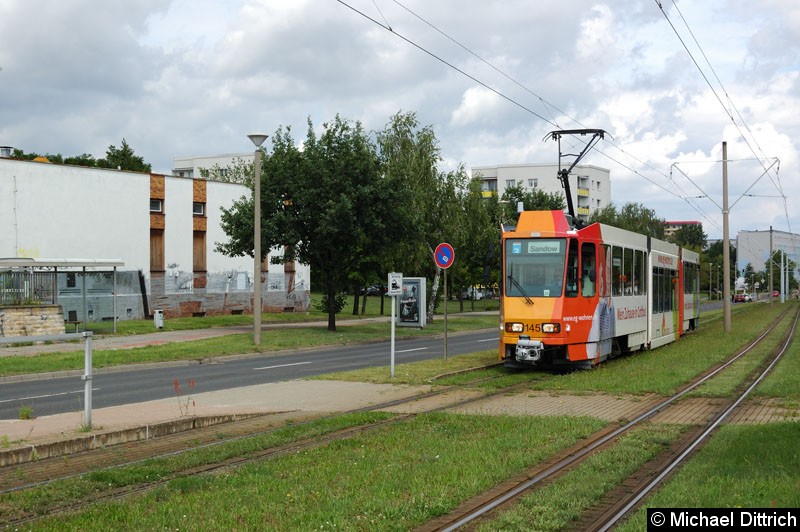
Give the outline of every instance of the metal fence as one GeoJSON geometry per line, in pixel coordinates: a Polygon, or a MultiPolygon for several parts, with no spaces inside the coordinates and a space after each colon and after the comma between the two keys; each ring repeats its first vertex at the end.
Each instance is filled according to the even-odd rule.
{"type": "Polygon", "coordinates": [[[7,271],[0,271],[0,306],[47,304],[55,304],[56,284],[56,277],[55,272],[7,271]]]}

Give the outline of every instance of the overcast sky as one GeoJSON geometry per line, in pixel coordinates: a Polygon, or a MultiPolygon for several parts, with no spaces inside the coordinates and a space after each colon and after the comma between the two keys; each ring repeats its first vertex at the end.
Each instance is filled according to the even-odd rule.
{"type": "Polygon", "coordinates": [[[104,156],[109,145],[119,146],[122,138],[158,172],[170,173],[174,157],[253,151],[248,132],[274,133],[278,126],[291,126],[296,141],[304,139],[309,116],[317,128],[336,115],[361,122],[367,130],[380,130],[397,111],[413,111],[423,125],[433,125],[444,159],[441,169],[501,164],[556,163],[557,144],[542,138],[555,129],[598,128],[610,134],[583,162],[611,169],[613,203],[641,202],[667,220],[700,220],[710,238],[722,237],[721,144],[727,140],[732,238],[741,229],[800,231],[798,148],[800,141],[800,3],[796,0],[701,0],[687,1],[655,0],[560,1],[370,0],[219,0],[0,0],[0,142],[28,152],[104,156]],[[398,35],[446,61],[448,66],[398,35]]]}

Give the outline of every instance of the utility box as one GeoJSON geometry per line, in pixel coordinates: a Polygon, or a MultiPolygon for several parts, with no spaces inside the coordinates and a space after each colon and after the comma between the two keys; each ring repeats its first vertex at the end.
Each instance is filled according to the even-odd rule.
{"type": "Polygon", "coordinates": [[[163,329],[164,325],[164,320],[163,311],[161,310],[156,310],[155,309],[153,318],[154,320],[154,326],[159,329],[163,329]]]}

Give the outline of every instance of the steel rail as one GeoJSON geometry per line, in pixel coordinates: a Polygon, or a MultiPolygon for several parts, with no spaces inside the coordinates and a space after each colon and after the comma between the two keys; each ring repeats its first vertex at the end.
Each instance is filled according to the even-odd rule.
{"type": "Polygon", "coordinates": [[[754,340],[733,357],[713,370],[697,381],[640,414],[627,423],[591,442],[586,446],[571,455],[560,460],[529,479],[518,484],[450,524],[436,529],[446,532],[452,532],[491,512],[501,505],[505,504],[518,497],[538,484],[567,468],[576,464],[596,450],[646,420],[652,417],[677,400],[703,384],[747,354],[769,335],[782,320],[786,313],[785,311],[775,320],[754,340]]]}
{"type": "Polygon", "coordinates": [[[657,486],[666,478],[702,443],[711,435],[761,382],[772,370],[788,349],[794,339],[800,315],[799,311],[795,316],[790,332],[779,351],[774,356],[772,360],[751,384],[741,393],[737,399],[719,414],[716,418],[702,433],[698,435],[684,451],[668,464],[666,468],[650,482],[640,490],[636,492],[629,502],[615,514],[598,530],[602,532],[606,532],[615,525],[634,508],[657,486]]]}

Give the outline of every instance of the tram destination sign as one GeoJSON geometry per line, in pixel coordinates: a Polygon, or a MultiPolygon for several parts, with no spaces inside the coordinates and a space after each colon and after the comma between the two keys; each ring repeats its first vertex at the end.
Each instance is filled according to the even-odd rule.
{"type": "Polygon", "coordinates": [[[521,254],[524,248],[527,255],[561,254],[562,241],[558,240],[530,240],[525,242],[526,246],[523,248],[523,242],[512,242],[512,254],[521,254]]]}

